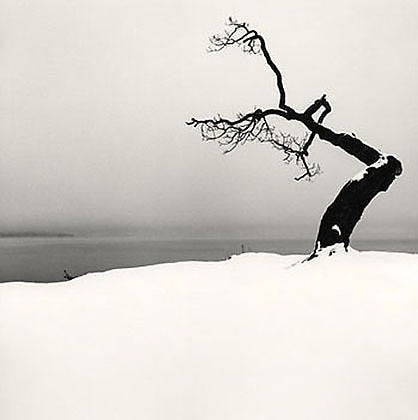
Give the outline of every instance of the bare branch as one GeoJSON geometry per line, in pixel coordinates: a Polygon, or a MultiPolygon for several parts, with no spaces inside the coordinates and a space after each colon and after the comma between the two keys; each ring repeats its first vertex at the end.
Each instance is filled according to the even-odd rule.
{"type": "Polygon", "coordinates": [[[211,45],[211,51],[219,51],[231,45],[241,46],[245,52],[263,55],[268,66],[276,76],[276,83],[279,94],[278,108],[258,109],[246,114],[238,114],[236,120],[230,120],[219,116],[215,118],[200,120],[193,118],[186,124],[199,128],[203,141],[216,141],[224,149],[224,153],[230,153],[239,145],[248,142],[258,141],[264,143],[270,143],[274,148],[284,152],[284,161],[288,163],[292,162],[301,168],[303,173],[295,179],[310,179],[320,172],[319,166],[307,162],[308,151],[316,135],[335,146],[339,147],[364,163],[368,165],[376,161],[381,155],[377,150],[365,144],[355,137],[342,133],[337,133],[322,125],[325,118],[331,111],[331,107],[325,95],[318,99],[303,112],[297,112],[286,103],[286,94],[280,70],[271,58],[264,39],[256,30],[250,29],[248,24],[229,18],[225,32],[221,35],[215,35],[210,39],[211,45]],[[271,116],[280,117],[290,121],[298,121],[308,129],[310,134],[301,139],[287,134],[277,133],[266,118],[271,116]],[[318,120],[314,120],[314,114],[321,110],[318,120]]]}
{"type": "MultiPolygon", "coordinates": [[[[331,111],[331,107],[329,103],[326,98],[325,93],[320,99],[315,101],[310,107],[308,107],[304,114],[312,118],[313,114],[319,110],[322,106],[324,108],[321,114],[318,119],[318,124],[322,124],[325,118],[331,111]]],[[[306,143],[303,149],[304,154],[308,157],[308,150],[312,143],[315,137],[316,133],[315,131],[312,131],[309,138],[306,143]]]]}
{"type": "Polygon", "coordinates": [[[273,148],[282,152],[284,163],[295,163],[302,171],[294,180],[310,180],[320,172],[320,166],[307,162],[308,152],[316,136],[334,146],[338,147],[368,166],[360,180],[351,180],[345,185],[322,217],[314,251],[308,260],[316,256],[320,250],[341,243],[347,250],[351,233],[361,217],[364,210],[377,193],[385,191],[402,171],[401,162],[393,156],[385,156],[378,150],[364,143],[353,134],[339,133],[323,125],[323,121],[331,111],[331,107],[325,95],[315,101],[303,112],[298,112],[286,103],[286,94],[280,70],[272,59],[264,39],[257,31],[250,29],[248,25],[229,18],[226,31],[221,35],[214,35],[210,40],[211,44],[210,51],[220,51],[231,45],[239,45],[246,53],[262,55],[270,69],[275,75],[279,98],[277,108],[258,109],[246,114],[238,114],[235,120],[226,119],[219,115],[215,118],[200,120],[193,118],[186,123],[199,129],[204,141],[215,141],[224,149],[224,153],[229,153],[243,143],[256,141],[270,144],[273,148]],[[277,131],[270,121],[273,116],[301,123],[309,132],[301,138],[277,131]],[[315,113],[319,113],[319,117],[314,119],[315,113]]]}
{"type": "Polygon", "coordinates": [[[264,39],[257,31],[250,29],[247,23],[241,23],[231,18],[229,18],[225,32],[221,35],[215,35],[210,38],[210,43],[211,45],[208,50],[210,52],[218,52],[229,46],[234,45],[241,46],[244,52],[255,54],[262,54],[271,70],[272,70],[276,77],[276,83],[279,93],[279,108],[290,112],[294,110],[286,104],[286,93],[284,87],[281,73],[276,64],[274,63],[268,50],[264,39]]]}
{"type": "Polygon", "coordinates": [[[277,115],[276,110],[267,110],[255,109],[255,111],[243,115],[239,114],[235,120],[231,120],[218,116],[216,118],[200,120],[193,118],[185,124],[191,125],[199,129],[203,140],[206,141],[216,141],[224,150],[224,154],[228,154],[237,148],[238,145],[242,145],[248,142],[252,142],[257,141],[261,143],[269,143],[274,148],[284,153],[283,159],[285,163],[295,163],[304,172],[299,176],[294,179],[299,180],[307,177],[311,178],[319,173],[317,164],[308,164],[305,159],[304,148],[308,139],[308,133],[301,139],[296,136],[278,131],[275,128],[268,120],[268,116],[277,115]]]}
{"type": "Polygon", "coordinates": [[[227,28],[222,35],[216,34],[209,38],[210,44],[211,44],[208,49],[209,52],[217,52],[222,50],[228,46],[235,45],[241,46],[245,52],[253,53],[257,53],[257,49],[253,47],[254,43],[251,39],[257,33],[253,30],[250,30],[247,23],[241,23],[235,20],[230,17],[227,24],[227,28]]]}

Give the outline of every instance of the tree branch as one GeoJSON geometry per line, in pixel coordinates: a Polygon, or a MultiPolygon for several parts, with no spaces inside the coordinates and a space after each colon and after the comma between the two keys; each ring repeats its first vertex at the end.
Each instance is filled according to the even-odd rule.
{"type": "Polygon", "coordinates": [[[228,28],[223,35],[215,35],[210,38],[211,47],[209,47],[209,52],[217,52],[222,50],[228,46],[234,45],[238,45],[243,47],[244,52],[255,54],[262,54],[271,70],[272,70],[276,77],[276,83],[279,93],[279,109],[287,111],[294,111],[286,103],[286,93],[284,88],[282,76],[280,71],[276,64],[274,63],[268,50],[264,39],[258,32],[252,29],[250,30],[247,23],[241,23],[235,20],[230,17],[227,24],[228,28]]]}
{"type": "Polygon", "coordinates": [[[209,50],[213,52],[220,51],[229,46],[234,45],[242,46],[244,52],[263,55],[268,66],[276,76],[276,85],[279,92],[279,99],[278,108],[259,109],[245,114],[239,114],[235,120],[230,120],[219,116],[209,119],[200,119],[192,118],[187,124],[199,128],[204,141],[217,141],[224,149],[224,153],[229,153],[239,145],[256,140],[263,143],[269,143],[276,149],[283,151],[285,155],[284,159],[285,163],[294,162],[303,169],[303,173],[294,179],[298,180],[312,177],[320,172],[318,165],[310,164],[306,161],[309,149],[316,135],[333,145],[341,148],[367,165],[374,163],[381,157],[381,153],[372,147],[367,145],[355,137],[345,133],[337,133],[323,125],[323,121],[331,111],[331,106],[325,95],[318,99],[303,112],[297,112],[286,103],[286,94],[281,73],[279,69],[272,59],[264,39],[257,31],[250,29],[247,23],[241,23],[229,17],[226,30],[223,35],[215,35],[210,38],[211,46],[209,50]],[[274,127],[268,121],[268,117],[279,117],[289,121],[298,121],[308,129],[310,134],[301,140],[296,137],[276,132],[274,127]],[[314,114],[322,109],[317,121],[314,120],[314,114]]]}
{"type": "Polygon", "coordinates": [[[278,131],[277,133],[275,127],[268,121],[268,117],[288,115],[285,111],[272,109],[265,110],[257,109],[255,111],[242,115],[238,115],[237,119],[231,120],[219,116],[216,118],[200,120],[193,118],[185,124],[199,128],[203,141],[216,141],[224,150],[224,154],[230,153],[239,145],[255,141],[271,144],[275,149],[283,152],[284,156],[283,160],[287,163],[293,162],[303,170],[303,173],[294,179],[299,180],[306,178],[309,179],[319,173],[319,166],[315,164],[308,164],[305,157],[306,154],[304,149],[308,140],[307,134],[303,139],[278,131]]]}
{"type": "Polygon", "coordinates": [[[401,162],[393,156],[384,156],[377,150],[361,141],[353,135],[338,133],[323,125],[325,118],[331,111],[331,106],[325,95],[315,101],[302,112],[298,112],[286,103],[286,94],[281,73],[271,57],[263,37],[245,23],[241,23],[229,18],[228,28],[223,35],[215,35],[210,39],[212,46],[211,51],[219,51],[231,45],[240,45],[246,53],[263,55],[269,68],[276,75],[276,85],[279,92],[278,108],[258,109],[246,114],[239,114],[234,121],[219,116],[209,119],[192,119],[186,123],[199,129],[204,141],[215,141],[224,149],[224,153],[229,153],[239,145],[251,141],[267,143],[284,154],[283,160],[287,163],[293,162],[303,170],[294,180],[310,179],[320,171],[319,165],[307,163],[310,148],[316,136],[343,150],[368,166],[361,176],[348,182],[327,209],[322,218],[313,254],[307,260],[316,256],[319,251],[340,243],[347,249],[352,231],[370,202],[380,191],[385,191],[402,171],[401,162]],[[276,130],[271,121],[274,117],[301,123],[309,131],[302,139],[276,130]],[[319,112],[319,117],[314,119],[314,115],[319,112]]]}
{"type": "MultiPolygon", "coordinates": [[[[315,101],[312,105],[305,110],[304,114],[312,118],[313,114],[317,112],[321,107],[325,107],[322,112],[318,119],[318,124],[322,124],[325,118],[331,111],[331,107],[329,103],[326,99],[325,93],[320,99],[315,101]]],[[[305,144],[304,149],[304,154],[308,157],[308,150],[312,143],[315,137],[316,133],[315,131],[312,131],[308,140],[305,144]]]]}

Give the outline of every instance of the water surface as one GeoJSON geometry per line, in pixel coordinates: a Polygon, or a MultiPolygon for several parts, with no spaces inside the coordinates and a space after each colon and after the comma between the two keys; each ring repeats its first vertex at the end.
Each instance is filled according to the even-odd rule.
{"type": "MultiPolygon", "coordinates": [[[[313,239],[299,239],[295,240],[285,239],[240,239],[226,239],[160,240],[143,240],[135,237],[123,238],[69,237],[67,238],[0,238],[0,282],[15,281],[49,282],[62,281],[64,269],[77,276],[90,272],[104,271],[114,268],[134,267],[159,263],[193,260],[206,261],[216,261],[223,260],[234,254],[250,251],[259,252],[271,252],[285,255],[290,254],[308,254],[312,248],[313,239]]],[[[376,250],[418,253],[418,240],[391,240],[359,241],[353,241],[352,246],[360,250],[376,250]]]]}

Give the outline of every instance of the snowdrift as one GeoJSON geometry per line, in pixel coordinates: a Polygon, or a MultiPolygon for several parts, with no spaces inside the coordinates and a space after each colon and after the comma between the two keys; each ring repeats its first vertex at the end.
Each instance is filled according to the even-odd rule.
{"type": "Polygon", "coordinates": [[[352,251],[347,254],[315,259],[307,264],[296,264],[303,257],[266,254],[244,254],[223,262],[190,262],[160,265],[90,274],[68,282],[55,284],[6,283],[0,285],[0,419],[5,420],[57,419],[232,420],[304,420],[417,419],[418,413],[418,255],[352,251]]]}

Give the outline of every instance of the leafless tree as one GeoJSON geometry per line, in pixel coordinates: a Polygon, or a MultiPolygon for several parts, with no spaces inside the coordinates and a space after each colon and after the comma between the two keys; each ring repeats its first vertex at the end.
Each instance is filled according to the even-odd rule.
{"type": "Polygon", "coordinates": [[[218,52],[230,46],[240,46],[245,53],[261,55],[274,76],[278,93],[278,102],[276,107],[263,109],[259,108],[245,114],[238,114],[235,119],[228,119],[219,115],[213,118],[205,119],[192,118],[187,124],[198,128],[204,141],[216,141],[224,148],[225,154],[233,151],[238,145],[254,141],[271,144],[274,148],[284,152],[284,162],[295,162],[301,169],[301,174],[295,180],[309,179],[319,173],[319,166],[308,162],[309,149],[316,137],[344,150],[367,166],[361,175],[351,179],[346,183],[322,216],[314,248],[311,259],[324,249],[331,252],[334,245],[342,243],[347,250],[353,229],[360,219],[364,210],[370,202],[379,192],[386,191],[396,177],[402,173],[401,162],[393,156],[383,154],[351,134],[335,132],[324,125],[325,118],[331,111],[331,106],[325,95],[315,101],[303,111],[296,110],[287,103],[285,89],[281,72],[272,59],[262,35],[245,23],[229,18],[225,32],[210,38],[210,52],[218,52]],[[308,130],[308,134],[302,138],[278,131],[273,122],[278,118],[298,122],[308,130]]]}

